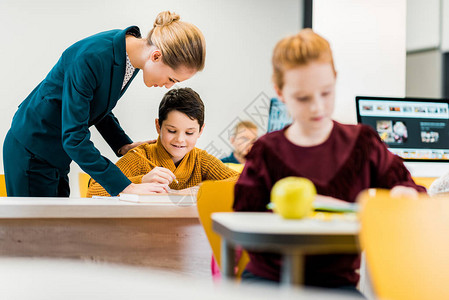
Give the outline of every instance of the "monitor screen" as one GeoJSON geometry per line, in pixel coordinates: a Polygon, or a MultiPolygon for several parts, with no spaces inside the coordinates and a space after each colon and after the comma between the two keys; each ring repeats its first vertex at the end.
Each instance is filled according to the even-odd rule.
{"type": "Polygon", "coordinates": [[[276,98],[272,98],[270,101],[269,115],[268,120],[268,125],[267,132],[270,132],[283,129],[286,125],[292,124],[292,120],[288,113],[288,112],[283,102],[280,101],[276,98]]]}
{"type": "Polygon", "coordinates": [[[408,161],[444,161],[449,162],[449,99],[397,98],[371,97],[357,96],[356,101],[357,119],[359,123],[367,124],[377,131],[380,137],[386,144],[390,151],[408,161]]]}

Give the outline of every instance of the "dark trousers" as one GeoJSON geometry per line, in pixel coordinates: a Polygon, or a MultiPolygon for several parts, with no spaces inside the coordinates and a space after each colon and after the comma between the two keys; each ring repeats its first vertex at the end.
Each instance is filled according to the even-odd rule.
{"type": "Polygon", "coordinates": [[[18,142],[9,130],[5,138],[3,148],[3,157],[7,194],[8,196],[21,197],[68,197],[70,192],[68,176],[69,170],[69,166],[63,169],[57,168],[51,165],[43,159],[31,152],[18,142]]]}

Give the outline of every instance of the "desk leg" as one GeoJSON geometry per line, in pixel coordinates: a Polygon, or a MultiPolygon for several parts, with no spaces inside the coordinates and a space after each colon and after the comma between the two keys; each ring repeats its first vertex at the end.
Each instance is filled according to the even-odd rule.
{"type": "Polygon", "coordinates": [[[224,278],[233,278],[234,276],[235,253],[234,249],[231,244],[226,241],[226,239],[222,238],[221,241],[221,265],[222,273],[224,278]]]}
{"type": "Polygon", "coordinates": [[[297,254],[293,254],[284,254],[283,258],[283,262],[281,274],[281,284],[290,286],[293,285],[304,285],[304,255],[296,253],[297,254]]]}

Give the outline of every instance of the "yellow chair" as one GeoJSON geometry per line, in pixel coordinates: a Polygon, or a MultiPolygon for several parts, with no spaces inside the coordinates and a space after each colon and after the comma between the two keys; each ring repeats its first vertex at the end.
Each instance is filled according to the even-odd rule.
{"type": "Polygon", "coordinates": [[[228,163],[223,163],[227,166],[233,170],[237,172],[242,173],[244,166],[244,164],[228,163]]]}
{"type": "MultiPolygon", "coordinates": [[[[235,182],[223,181],[206,181],[202,183],[198,192],[197,201],[197,207],[201,223],[204,229],[212,250],[214,256],[221,270],[221,237],[212,230],[212,223],[211,214],[215,212],[233,212],[234,188],[235,182]]],[[[239,278],[249,260],[249,256],[244,250],[237,265],[237,276],[239,278]]]]}
{"type": "Polygon", "coordinates": [[[0,197],[6,197],[7,195],[5,179],[5,176],[2,174],[0,174],[0,197]]]}
{"type": "Polygon", "coordinates": [[[449,299],[449,290],[447,286],[449,275],[449,201],[443,197],[432,197],[421,195],[418,200],[404,197],[392,198],[387,190],[371,190],[363,193],[359,198],[363,208],[360,213],[361,225],[360,242],[366,253],[368,271],[376,294],[379,299],[411,300],[418,299],[449,299]]]}
{"type": "Polygon", "coordinates": [[[419,185],[424,186],[427,190],[433,182],[433,181],[437,179],[437,177],[413,177],[414,182],[419,185]]]}
{"type": "Polygon", "coordinates": [[[91,177],[88,174],[84,173],[79,173],[79,179],[78,177],[79,182],[79,186],[80,196],[83,198],[87,196],[87,193],[89,181],[91,177]]]}

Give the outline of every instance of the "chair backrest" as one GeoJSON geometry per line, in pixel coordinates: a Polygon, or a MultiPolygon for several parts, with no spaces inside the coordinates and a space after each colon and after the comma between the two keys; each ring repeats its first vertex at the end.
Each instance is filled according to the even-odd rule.
{"type": "Polygon", "coordinates": [[[242,173],[244,166],[243,164],[229,163],[224,163],[226,166],[239,173],[242,173]]]}
{"type": "MultiPolygon", "coordinates": [[[[213,254],[219,266],[221,266],[221,240],[220,236],[213,231],[212,224],[211,214],[215,212],[233,212],[232,208],[234,199],[234,188],[235,182],[227,181],[206,181],[202,183],[198,192],[197,201],[197,206],[200,220],[212,249],[213,254]]],[[[244,251],[238,263],[238,276],[242,272],[244,268],[249,261],[248,255],[244,251]]]]}
{"type": "Polygon", "coordinates": [[[83,197],[83,198],[87,196],[88,185],[89,183],[90,177],[88,174],[80,172],[79,175],[78,179],[79,181],[79,186],[80,196],[83,197]]]}
{"type": "Polygon", "coordinates": [[[370,190],[362,194],[359,198],[362,204],[360,241],[366,253],[367,265],[376,295],[381,299],[449,299],[449,291],[447,284],[449,272],[449,199],[441,197],[432,198],[424,195],[417,199],[403,197],[391,198],[388,191],[382,190],[370,190]]]}
{"type": "Polygon", "coordinates": [[[413,177],[414,182],[419,185],[424,186],[427,190],[433,182],[438,178],[436,177],[413,177]]]}
{"type": "Polygon", "coordinates": [[[5,178],[4,174],[0,174],[0,197],[6,197],[7,195],[6,187],[5,178]]]}

